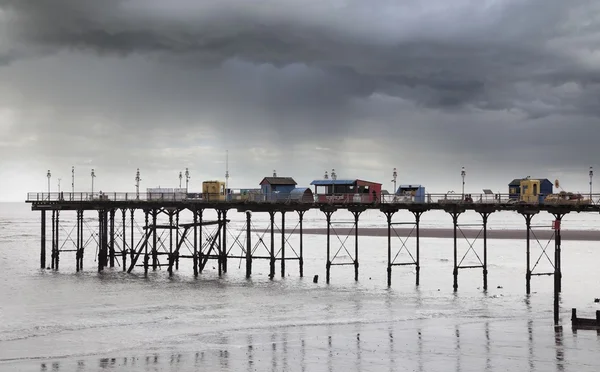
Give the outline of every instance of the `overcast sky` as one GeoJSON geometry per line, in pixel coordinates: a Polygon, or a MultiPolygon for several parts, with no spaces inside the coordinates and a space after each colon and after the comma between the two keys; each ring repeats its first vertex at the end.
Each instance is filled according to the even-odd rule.
{"type": "Polygon", "coordinates": [[[200,189],[202,180],[225,177],[225,149],[229,149],[230,185],[235,188],[257,187],[259,181],[276,169],[279,176],[292,176],[303,186],[335,167],[339,178],[359,178],[378,181],[391,190],[392,168],[398,167],[398,183],[422,183],[430,192],[461,191],[461,165],[467,168],[466,189],[477,194],[483,187],[506,193],[508,181],[523,176],[559,178],[564,189],[588,192],[588,166],[600,166],[600,2],[591,0],[334,0],[326,1],[304,0],[51,0],[0,0],[0,200],[25,200],[26,192],[47,190],[46,170],[52,170],[52,189],[70,190],[71,165],[76,167],[75,191],[90,191],[90,169],[96,168],[95,190],[134,191],[136,168],[140,167],[143,187],[178,187],[180,171],[190,168],[192,189],[200,189]]]}

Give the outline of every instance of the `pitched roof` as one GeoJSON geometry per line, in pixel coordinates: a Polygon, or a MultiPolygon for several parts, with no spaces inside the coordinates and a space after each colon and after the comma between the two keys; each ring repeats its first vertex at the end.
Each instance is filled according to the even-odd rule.
{"type": "MultiPolygon", "coordinates": [[[[528,179],[526,178],[520,178],[518,179],[514,179],[511,183],[510,181],[509,186],[520,186],[520,181],[528,179]]],[[[552,183],[549,179],[543,178],[530,178],[530,180],[538,180],[542,183],[547,182],[552,183]]]]}
{"type": "Polygon", "coordinates": [[[293,178],[289,177],[265,177],[259,184],[261,185],[266,182],[267,183],[271,185],[295,185],[297,184],[293,178]]]}

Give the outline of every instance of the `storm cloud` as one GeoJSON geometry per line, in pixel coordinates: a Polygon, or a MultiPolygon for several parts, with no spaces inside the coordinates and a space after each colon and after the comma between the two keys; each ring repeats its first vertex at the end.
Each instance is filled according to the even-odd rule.
{"type": "MultiPolygon", "coordinates": [[[[600,155],[595,139],[600,137],[600,3],[585,0],[407,1],[250,1],[132,0],[78,1],[0,0],[0,176],[18,179],[29,189],[44,189],[47,167],[68,178],[71,164],[86,171],[95,166],[107,177],[98,179],[105,189],[131,189],[135,168],[141,167],[148,186],[175,184],[177,172],[189,166],[196,182],[210,178],[223,178],[225,149],[229,149],[233,187],[253,186],[274,169],[304,184],[335,167],[341,177],[361,177],[388,183],[392,167],[399,167],[400,181],[425,183],[432,192],[458,188],[460,167],[466,165],[473,193],[485,186],[503,192],[509,179],[528,175],[562,179],[563,187],[586,188],[587,169],[600,155]]],[[[23,187],[2,183],[3,194],[19,197],[23,187]]]]}

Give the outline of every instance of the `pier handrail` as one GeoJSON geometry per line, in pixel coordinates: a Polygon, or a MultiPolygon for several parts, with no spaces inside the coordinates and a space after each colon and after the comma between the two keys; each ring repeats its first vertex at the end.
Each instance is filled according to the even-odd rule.
{"type": "MultiPolygon", "coordinates": [[[[324,205],[387,204],[461,204],[469,205],[476,204],[528,204],[535,205],[540,204],[539,200],[525,202],[511,197],[507,194],[469,194],[443,193],[430,193],[420,196],[388,194],[375,197],[370,194],[333,194],[329,195],[315,194],[312,199],[308,199],[303,195],[288,193],[274,193],[266,194],[253,192],[247,193],[233,193],[226,195],[196,192],[169,192],[165,193],[147,192],[105,192],[99,191],[94,193],[88,192],[28,192],[26,203],[46,203],[69,202],[92,203],[116,201],[140,202],[141,203],[162,201],[166,202],[213,203],[242,203],[288,204],[295,203],[324,205]]],[[[568,205],[572,206],[585,205],[600,205],[600,194],[591,194],[579,199],[553,198],[547,198],[542,201],[544,205],[568,205]]]]}

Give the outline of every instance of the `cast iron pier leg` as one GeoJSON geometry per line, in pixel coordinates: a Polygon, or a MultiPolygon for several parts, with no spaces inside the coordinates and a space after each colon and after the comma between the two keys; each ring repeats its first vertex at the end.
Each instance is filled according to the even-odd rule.
{"type": "Polygon", "coordinates": [[[82,233],[81,229],[80,228],[80,212],[78,209],[76,212],[76,250],[75,248],[76,254],[75,253],[76,259],[76,272],[80,272],[80,258],[81,252],[80,237],[82,233]]]}
{"type": "Polygon", "coordinates": [[[299,261],[299,273],[301,278],[302,278],[304,273],[303,270],[303,222],[303,218],[305,211],[298,211],[299,217],[299,231],[300,237],[299,235],[300,243],[299,241],[300,246],[299,250],[300,254],[299,261]]]}
{"type": "Polygon", "coordinates": [[[111,209],[110,212],[110,247],[109,245],[110,252],[109,250],[110,267],[112,268],[114,267],[115,259],[115,252],[114,248],[115,238],[114,232],[115,234],[115,209],[111,209]]]}
{"type": "Polygon", "coordinates": [[[252,257],[251,234],[251,212],[247,210],[246,215],[246,278],[250,278],[252,270],[252,257]]]}
{"type": "MultiPolygon", "coordinates": [[[[179,215],[180,213],[179,208],[176,213],[176,247],[180,247],[180,243],[179,238],[180,240],[179,227],[179,215]]],[[[179,250],[177,250],[175,254],[175,268],[178,272],[179,268],[179,250]]],[[[183,242],[181,242],[182,246],[183,242]]]]}
{"type": "Polygon", "coordinates": [[[285,276],[285,246],[286,242],[285,225],[285,211],[281,211],[282,220],[281,235],[281,277],[284,278],[285,276]]]}
{"type": "Polygon", "coordinates": [[[103,256],[102,258],[103,250],[103,235],[104,231],[103,224],[104,222],[103,217],[104,213],[103,210],[99,210],[98,213],[98,226],[99,224],[98,233],[98,259],[97,257],[98,265],[98,272],[102,272],[104,267],[103,266],[103,256]]]}
{"type": "Polygon", "coordinates": [[[531,291],[531,276],[530,250],[530,239],[531,225],[531,221],[533,217],[533,214],[524,214],[526,225],[527,232],[526,233],[526,294],[530,295],[531,291]]]}
{"type": "Polygon", "coordinates": [[[223,272],[226,273],[228,268],[227,261],[228,250],[227,241],[227,210],[223,210],[222,213],[223,219],[223,223],[222,228],[223,234],[222,241],[223,241],[221,253],[222,255],[222,262],[223,272]]]}
{"type": "Polygon", "coordinates": [[[218,219],[217,242],[218,252],[217,256],[218,264],[218,274],[220,278],[222,276],[223,268],[222,259],[223,243],[222,245],[223,240],[221,235],[223,222],[221,209],[217,211],[218,219]]]}
{"type": "Polygon", "coordinates": [[[55,229],[56,227],[56,233],[55,237],[56,241],[55,246],[55,269],[58,270],[59,268],[60,244],[59,246],[59,230],[60,224],[59,222],[60,212],[58,209],[56,212],[56,224],[55,229]]]}
{"type": "Polygon", "coordinates": [[[483,287],[484,291],[487,291],[488,287],[488,282],[487,277],[488,273],[487,266],[487,226],[488,218],[490,214],[486,212],[487,213],[481,213],[482,218],[483,222],[483,287]]]}
{"type": "Polygon", "coordinates": [[[169,210],[169,241],[168,270],[169,276],[172,277],[173,275],[173,265],[174,261],[173,248],[173,212],[169,210]]]}
{"type": "Polygon", "coordinates": [[[270,217],[270,229],[271,227],[270,234],[270,271],[269,278],[273,280],[275,273],[275,250],[274,245],[275,241],[274,234],[274,218],[275,212],[270,211],[269,213],[270,217]]]}
{"type": "Polygon", "coordinates": [[[384,212],[386,216],[387,222],[387,284],[389,288],[391,286],[392,272],[392,262],[391,253],[392,249],[391,238],[391,234],[392,218],[395,212],[384,212]]]}
{"type": "MultiPolygon", "coordinates": [[[[145,244],[144,250],[144,273],[146,277],[148,275],[149,267],[149,259],[150,259],[148,251],[148,244],[145,244]]],[[[153,233],[149,230],[149,212],[148,210],[144,210],[145,214],[145,231],[146,235],[153,233]]],[[[153,215],[155,215],[154,211],[153,210],[153,215]]]]}
{"type": "Polygon", "coordinates": [[[79,222],[80,226],[80,237],[79,235],[80,240],[79,245],[80,249],[79,262],[79,271],[83,270],[84,251],[85,249],[83,241],[84,241],[83,234],[84,230],[84,226],[83,221],[84,211],[80,210],[79,222]]]}
{"type": "Polygon", "coordinates": [[[202,209],[198,211],[198,220],[199,224],[198,233],[198,269],[199,273],[201,273],[204,267],[202,263],[203,261],[203,250],[202,252],[203,244],[203,209],[202,209]]]}
{"type": "Polygon", "coordinates": [[[458,218],[460,214],[460,213],[455,212],[451,213],[451,214],[453,221],[453,234],[454,244],[453,259],[454,263],[453,276],[453,287],[454,291],[457,291],[458,287],[458,272],[457,249],[457,238],[458,218]]]}
{"type": "Polygon", "coordinates": [[[122,209],[122,259],[122,263],[123,271],[126,271],[127,249],[126,248],[126,209],[122,209]]]}
{"type": "Polygon", "coordinates": [[[326,283],[329,284],[330,280],[330,271],[331,267],[330,252],[330,238],[331,220],[332,212],[326,211],[328,212],[324,212],[326,216],[327,226],[327,248],[326,253],[327,251],[326,272],[326,283]]]}
{"type": "Polygon", "coordinates": [[[355,277],[355,281],[358,281],[359,265],[359,229],[358,231],[359,227],[358,221],[359,223],[359,217],[362,212],[358,211],[355,211],[351,213],[353,213],[355,221],[354,220],[355,234],[355,257],[354,261],[355,277]]]}
{"type": "Polygon", "coordinates": [[[416,239],[416,265],[415,269],[416,273],[416,286],[420,286],[420,218],[423,212],[413,212],[413,213],[415,217],[416,239]]]}
{"type": "Polygon", "coordinates": [[[157,218],[158,212],[155,208],[153,211],[153,219],[152,223],[153,227],[153,237],[152,258],[153,263],[152,266],[154,272],[157,268],[158,264],[158,239],[156,225],[157,227],[157,218]]]}
{"type": "Polygon", "coordinates": [[[133,261],[135,256],[134,229],[134,217],[135,209],[132,208],[130,211],[131,217],[130,215],[131,221],[130,232],[131,236],[130,237],[131,240],[130,245],[130,258],[133,263],[133,261]]]}
{"type": "Polygon", "coordinates": [[[198,212],[196,208],[194,208],[193,213],[193,218],[194,228],[193,235],[194,233],[193,256],[193,267],[194,277],[198,277],[198,225],[197,227],[198,221],[198,212]]]}
{"type": "Polygon", "coordinates": [[[40,265],[41,269],[45,269],[46,267],[46,211],[42,209],[41,214],[41,240],[40,261],[40,265]]]}
{"type": "Polygon", "coordinates": [[[55,233],[56,215],[56,211],[52,209],[51,231],[52,229],[51,246],[51,269],[55,269],[55,258],[54,260],[55,252],[55,233]]]}

